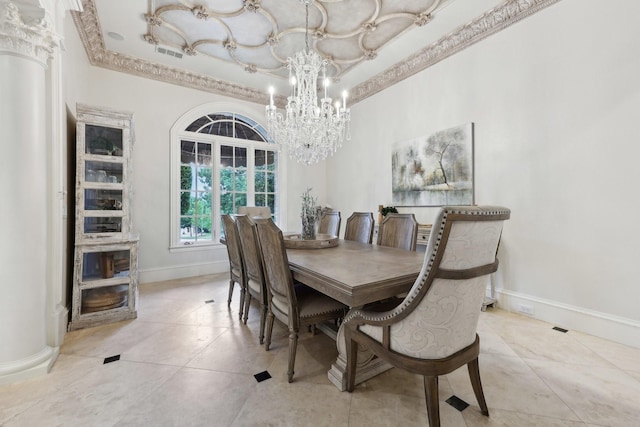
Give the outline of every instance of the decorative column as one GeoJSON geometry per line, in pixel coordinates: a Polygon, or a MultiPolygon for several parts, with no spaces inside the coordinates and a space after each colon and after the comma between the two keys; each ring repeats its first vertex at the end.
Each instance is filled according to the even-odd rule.
{"type": "Polygon", "coordinates": [[[47,83],[47,63],[57,45],[57,38],[52,30],[50,15],[39,5],[52,2],[30,1],[0,1],[0,196],[3,200],[0,204],[0,261],[0,385],[48,372],[58,353],[58,348],[47,345],[48,242],[48,207],[49,140],[48,130],[52,128],[47,83]]]}

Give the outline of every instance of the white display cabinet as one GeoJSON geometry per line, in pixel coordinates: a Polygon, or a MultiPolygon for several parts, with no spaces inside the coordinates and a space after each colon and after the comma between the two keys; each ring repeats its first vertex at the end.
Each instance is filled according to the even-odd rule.
{"type": "Polygon", "coordinates": [[[131,113],[77,104],[76,166],[75,253],[71,320],[68,330],[73,330],[137,317],[137,259],[138,237],[131,230],[130,212],[131,188],[131,156],[133,145],[133,117],[131,113]]]}

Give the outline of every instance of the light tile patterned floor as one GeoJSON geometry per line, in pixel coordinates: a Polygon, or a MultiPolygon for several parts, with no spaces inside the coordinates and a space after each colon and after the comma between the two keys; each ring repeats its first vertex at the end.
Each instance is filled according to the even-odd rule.
{"type": "MultiPolygon", "coordinates": [[[[0,426],[422,426],[427,425],[422,378],[395,368],[357,387],[353,393],[340,392],[327,380],[327,372],[336,355],[335,344],[323,334],[301,334],[294,383],[286,382],[287,338],[286,329],[276,324],[271,351],[267,352],[258,344],[258,309],[253,304],[247,326],[238,321],[239,294],[236,290],[231,308],[227,308],[227,274],[141,285],[138,319],[68,333],[60,357],[49,375],[0,388],[0,426]],[[273,378],[258,383],[252,375],[267,370],[273,378]],[[120,361],[103,364],[104,358],[120,354],[120,361]]],[[[479,329],[481,344],[480,369],[491,418],[481,416],[464,367],[439,379],[442,426],[640,426],[640,350],[579,333],[554,331],[550,324],[491,308],[481,315],[479,329]],[[471,405],[461,412],[444,402],[454,394],[471,405]]]]}

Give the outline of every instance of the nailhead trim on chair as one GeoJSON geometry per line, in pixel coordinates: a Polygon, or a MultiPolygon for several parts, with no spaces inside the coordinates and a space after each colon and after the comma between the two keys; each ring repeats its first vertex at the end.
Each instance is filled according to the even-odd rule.
{"type": "MultiPolygon", "coordinates": [[[[426,281],[428,274],[432,267],[442,239],[445,226],[449,214],[461,214],[482,216],[491,215],[501,215],[509,213],[511,211],[502,207],[492,206],[487,206],[482,209],[474,207],[449,206],[451,207],[443,207],[443,213],[442,220],[438,229],[437,236],[425,273],[421,278],[420,283],[416,291],[411,293],[411,295],[418,295],[426,281]]],[[[397,313],[404,311],[409,304],[416,298],[412,297],[404,300],[401,304],[390,311],[388,315],[381,317],[376,316],[376,320],[387,320],[397,315],[397,313]]],[[[343,322],[347,322],[357,316],[365,320],[372,320],[372,317],[364,315],[362,311],[358,310],[351,310],[345,318],[343,322]]]]}

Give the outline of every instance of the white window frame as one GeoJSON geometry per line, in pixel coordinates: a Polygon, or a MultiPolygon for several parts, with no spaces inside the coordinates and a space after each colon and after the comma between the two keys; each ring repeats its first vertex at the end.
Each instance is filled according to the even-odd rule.
{"type": "Polygon", "coordinates": [[[220,145],[227,145],[247,148],[247,206],[254,205],[255,163],[255,150],[269,150],[277,153],[277,163],[276,180],[277,190],[275,215],[279,224],[286,224],[286,198],[283,179],[286,175],[286,157],[278,145],[272,143],[185,131],[186,127],[199,118],[208,114],[223,113],[231,113],[251,119],[264,127],[263,123],[255,118],[255,112],[249,112],[235,105],[224,103],[213,103],[200,106],[186,113],[172,125],[170,147],[171,162],[170,231],[170,251],[185,251],[209,249],[213,246],[219,246],[221,217],[220,210],[220,176],[219,172],[220,158],[220,145]],[[212,201],[214,205],[212,211],[212,240],[200,243],[186,244],[182,243],[180,237],[180,174],[181,156],[180,149],[182,140],[212,143],[212,201]]]}

